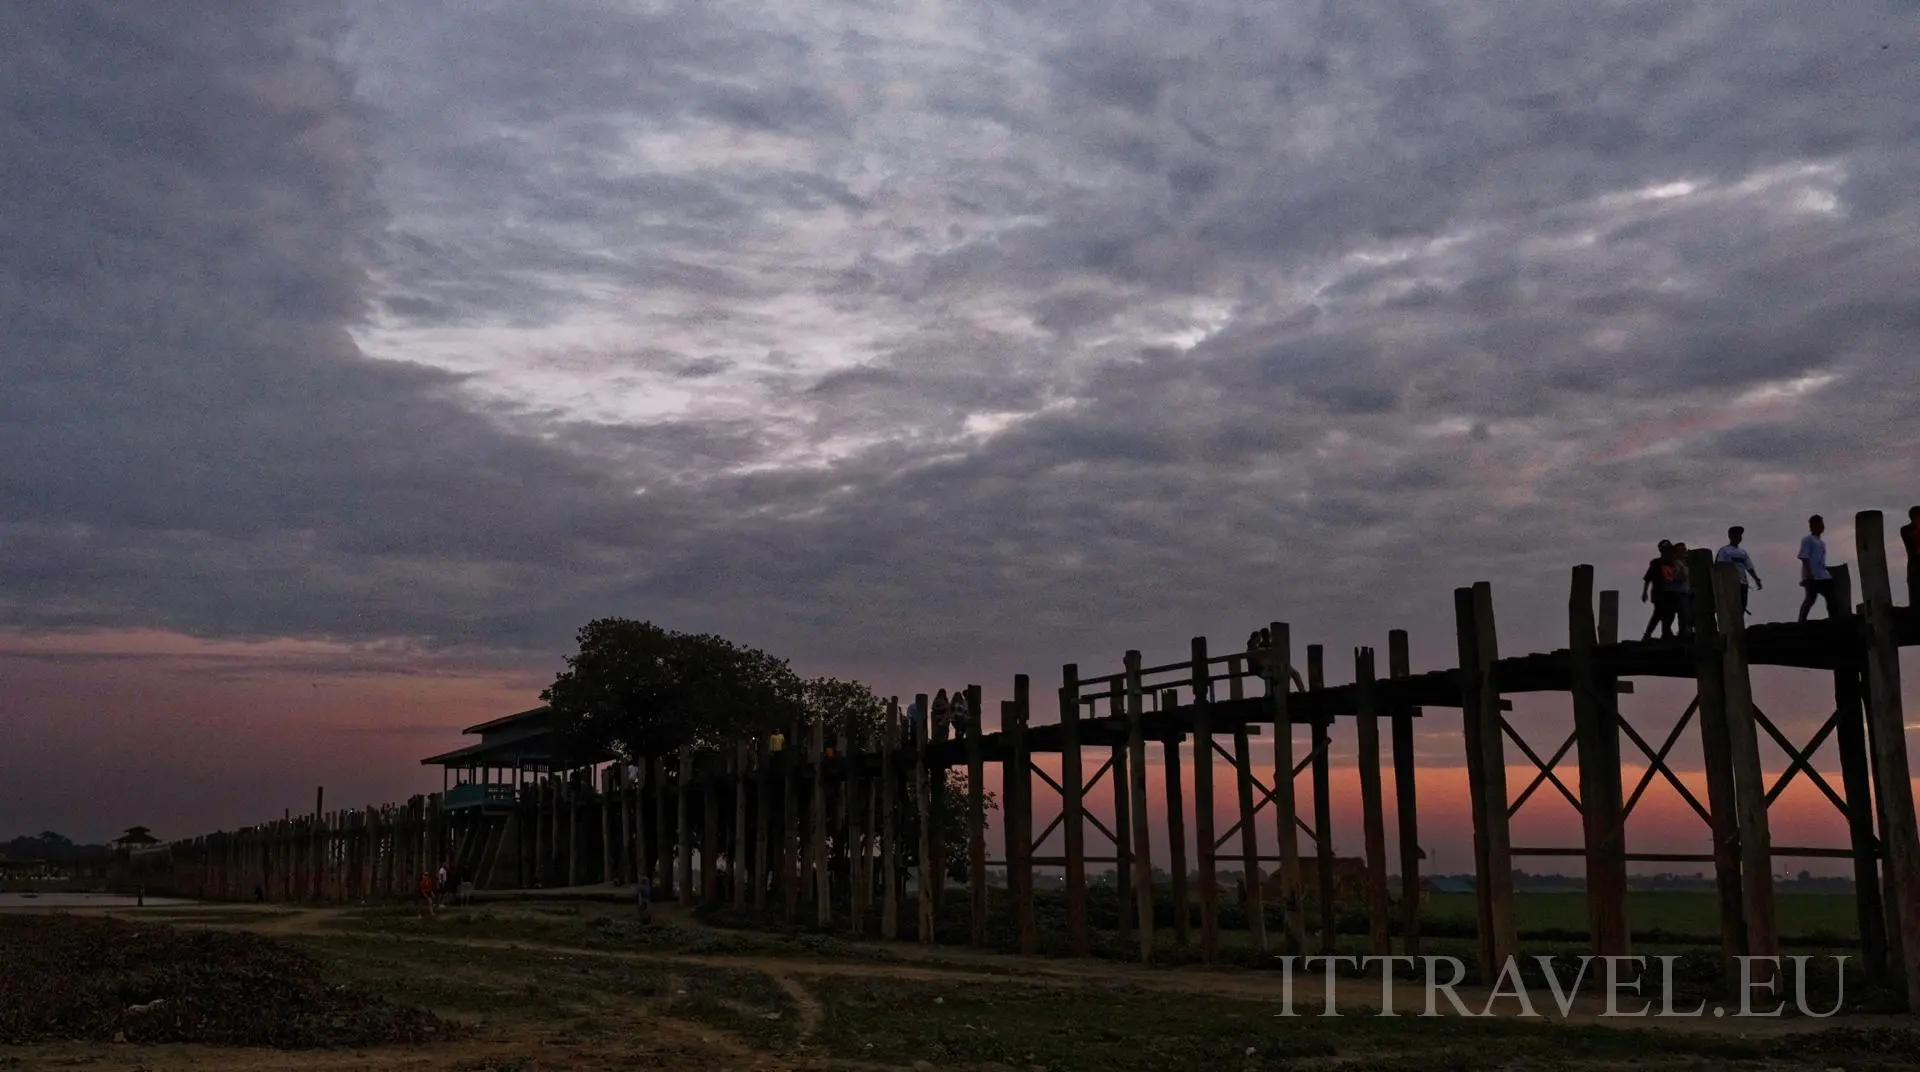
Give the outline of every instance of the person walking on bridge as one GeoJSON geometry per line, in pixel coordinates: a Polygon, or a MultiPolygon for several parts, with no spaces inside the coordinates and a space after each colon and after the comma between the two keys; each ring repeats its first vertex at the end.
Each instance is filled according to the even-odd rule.
{"type": "Polygon", "coordinates": [[[1824,521],[1821,515],[1811,515],[1808,522],[1809,532],[1802,539],[1798,553],[1802,568],[1801,584],[1806,590],[1798,615],[1798,622],[1805,622],[1817,596],[1825,602],[1829,620],[1837,617],[1833,579],[1827,565],[1825,544],[1822,538],[1824,531],[1824,521]]]}
{"type": "Polygon", "coordinates": [[[1752,562],[1749,554],[1741,545],[1745,530],[1741,525],[1728,528],[1728,543],[1717,551],[1713,560],[1717,563],[1731,563],[1738,569],[1741,586],[1741,606],[1743,613],[1748,613],[1749,591],[1763,589],[1764,585],[1752,562]]]}
{"type": "Polygon", "coordinates": [[[1909,522],[1898,530],[1901,541],[1907,557],[1906,568],[1906,580],[1908,592],[1908,604],[1910,608],[1920,608],[1920,504],[1909,508],[1909,522]]]}
{"type": "Polygon", "coordinates": [[[1657,627],[1665,640],[1673,636],[1673,609],[1668,587],[1677,577],[1674,544],[1662,538],[1658,545],[1658,556],[1652,560],[1643,576],[1642,603],[1652,603],[1652,612],[1642,636],[1643,641],[1651,640],[1657,627]]]}

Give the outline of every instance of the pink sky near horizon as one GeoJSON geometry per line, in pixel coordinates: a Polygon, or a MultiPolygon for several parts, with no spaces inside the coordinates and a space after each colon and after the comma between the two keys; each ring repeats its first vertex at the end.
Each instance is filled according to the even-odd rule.
{"type": "MultiPolygon", "coordinates": [[[[532,705],[553,667],[501,668],[431,659],[401,646],[345,646],[313,641],[213,642],[152,631],[69,635],[0,634],[0,674],[8,682],[8,746],[0,757],[0,838],[51,828],[91,842],[138,822],[168,836],[188,836],[311,809],[317,785],[331,808],[376,804],[439,788],[441,774],[418,760],[458,745],[460,728],[532,705]]],[[[1417,727],[1419,813],[1429,872],[1471,870],[1471,828],[1456,710],[1430,709],[1417,727]]],[[[1656,779],[1629,822],[1631,851],[1707,852],[1706,827],[1663,779],[1656,779]]],[[[1846,846],[1845,821],[1803,774],[1772,807],[1773,841],[1777,846],[1846,846]]],[[[1824,675],[1761,669],[1755,671],[1755,691],[1798,744],[1823,720],[1824,675]]],[[[1359,788],[1350,727],[1335,727],[1333,786],[1334,846],[1343,857],[1362,854],[1359,788]]],[[[1512,819],[1514,845],[1578,847],[1579,822],[1569,803],[1548,783],[1512,819]]],[[[1623,699],[1623,712],[1656,748],[1686,701],[1685,683],[1642,682],[1640,693],[1623,699]]],[[[1519,695],[1511,718],[1542,757],[1550,755],[1571,729],[1564,698],[1519,695]]],[[[1166,861],[1164,758],[1150,745],[1149,775],[1156,860],[1166,861]]],[[[1231,769],[1223,760],[1216,769],[1216,828],[1224,833],[1239,815],[1231,769]]],[[[1704,802],[1695,724],[1674,754],[1681,779],[1704,802]]],[[[1383,777],[1389,861],[1398,861],[1391,769],[1383,777]]],[[[1536,770],[1510,745],[1508,787],[1517,796],[1536,770]]],[[[1193,851],[1192,745],[1182,750],[1189,856],[1193,851]]],[[[1577,858],[1516,859],[1516,865],[1537,872],[1577,872],[1577,858]]],[[[1036,777],[1036,831],[1058,812],[1057,797],[1036,777]]],[[[1844,873],[1845,860],[1781,861],[1781,870],[1844,873]]],[[[1646,764],[1625,739],[1623,778],[1629,794],[1646,764]]],[[[1312,823],[1312,780],[1304,773],[1295,786],[1301,816],[1312,823]]],[[[1838,790],[1838,765],[1830,739],[1815,764],[1838,790]]],[[[1277,852],[1270,807],[1257,820],[1263,854],[1277,852]]],[[[1788,761],[1765,739],[1761,749],[1770,784],[1788,761]]],[[[1090,810],[1111,821],[1111,789],[1103,785],[1091,798],[1090,810]]],[[[1272,741],[1254,739],[1255,766],[1271,773],[1272,741]]],[[[1556,772],[1577,793],[1576,759],[1570,752],[1556,772]]],[[[1295,755],[1307,753],[1308,730],[1295,727],[1295,755]]],[[[1639,865],[1638,870],[1697,871],[1695,865],[1639,865]]],[[[894,682],[875,681],[881,692],[912,691],[894,682]]],[[[1239,853],[1237,838],[1219,851],[1230,860],[1239,853]]],[[[1057,774],[1057,755],[1036,760],[1057,774]]],[[[996,691],[989,687],[987,708],[997,712],[996,691]]],[[[1089,750],[1089,776],[1102,760],[1089,750]]]]}

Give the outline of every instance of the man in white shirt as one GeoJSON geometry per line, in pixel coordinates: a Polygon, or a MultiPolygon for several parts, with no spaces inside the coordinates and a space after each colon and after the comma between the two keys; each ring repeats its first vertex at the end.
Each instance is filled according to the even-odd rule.
{"type": "Polygon", "coordinates": [[[1820,598],[1825,602],[1829,620],[1838,616],[1834,602],[1833,580],[1826,563],[1826,548],[1821,537],[1824,531],[1824,520],[1820,514],[1809,517],[1809,532],[1801,541],[1798,557],[1801,563],[1802,586],[1807,590],[1798,614],[1799,622],[1805,622],[1816,598],[1820,598]]]}
{"type": "Polygon", "coordinates": [[[1741,545],[1745,529],[1741,526],[1734,526],[1728,529],[1728,543],[1716,552],[1714,562],[1719,563],[1733,563],[1739,571],[1741,586],[1741,604],[1743,613],[1747,613],[1750,589],[1763,589],[1764,585],[1753,564],[1748,552],[1741,545]]]}

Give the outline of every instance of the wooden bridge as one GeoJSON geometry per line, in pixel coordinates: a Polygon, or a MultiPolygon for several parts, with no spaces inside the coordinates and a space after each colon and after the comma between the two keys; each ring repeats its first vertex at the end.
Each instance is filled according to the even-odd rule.
{"type": "MultiPolygon", "coordinates": [[[[1738,575],[1695,551],[1690,635],[1678,640],[1620,641],[1618,593],[1595,592],[1592,566],[1572,569],[1566,648],[1502,658],[1488,584],[1455,590],[1457,664],[1413,674],[1404,631],[1389,633],[1384,676],[1371,648],[1356,649],[1351,683],[1327,684],[1322,648],[1307,645],[1301,685],[1289,625],[1272,623],[1270,648],[1216,654],[1198,637],[1184,660],[1151,666],[1129,651],[1119,671],[1091,677],[1064,666],[1051,722],[1035,718],[1030,677],[1018,674],[994,733],[964,733],[940,719],[886,719],[881,741],[828,739],[823,725],[793,726],[780,749],[770,739],[568,772],[520,786],[512,808],[447,810],[439,793],[390,807],[309,816],[177,843],[164,872],[148,870],[148,887],[187,896],[325,900],[407,895],[413,874],[453,857],[485,887],[652,881],[658,895],[784,910],[895,939],[907,901],[899,843],[911,826],[928,873],[945,874],[943,830],[964,827],[973,944],[988,943],[990,868],[1006,869],[1005,911],[1024,952],[1039,950],[1034,869],[1063,869],[1069,951],[1089,952],[1088,865],[1111,863],[1123,877],[1120,931],[1148,961],[1156,949],[1154,841],[1164,835],[1175,941],[1218,954],[1220,868],[1279,873],[1278,933],[1268,936],[1261,881],[1245,882],[1250,939],[1258,948],[1309,953],[1308,899],[1321,905],[1318,948],[1333,950],[1330,748],[1336,732],[1352,732],[1359,770],[1370,950],[1387,954],[1396,922],[1403,954],[1419,953],[1419,818],[1414,781],[1413,727],[1423,708],[1460,708],[1474,828],[1477,928],[1483,977],[1518,951],[1512,884],[1516,858],[1577,857],[1583,861],[1591,943],[1596,955],[1627,954],[1626,867],[1632,862],[1710,863],[1716,878],[1723,952],[1735,987],[1734,956],[1779,954],[1772,879],[1775,859],[1828,856],[1852,862],[1864,969],[1873,980],[1903,983],[1911,1008],[1920,1011],[1920,851],[1900,695],[1899,646],[1920,644],[1920,609],[1894,607],[1879,512],[1856,516],[1857,578],[1835,566],[1838,619],[1745,626],[1738,575]],[[1751,666],[1794,667],[1832,675],[1834,710],[1807,740],[1794,741],[1754,701],[1751,666]],[[1656,778],[1668,783],[1711,832],[1709,853],[1629,852],[1625,822],[1656,778]],[[1809,780],[1847,821],[1847,845],[1774,846],[1767,809],[1798,777],[1809,780]],[[1641,677],[1693,680],[1694,700],[1657,744],[1622,716],[1616,699],[1641,677]],[[1581,816],[1579,845],[1514,846],[1509,821],[1537,793],[1561,794],[1581,816]],[[1571,717],[1558,747],[1539,749],[1514,728],[1507,695],[1565,693],[1571,717]],[[1700,800],[1667,762],[1676,744],[1696,726],[1705,760],[1706,800],[1700,800]],[[1389,889],[1383,778],[1394,778],[1399,908],[1389,889]],[[1309,726],[1309,745],[1297,754],[1293,731],[1274,733],[1272,770],[1257,770],[1249,741],[1275,727],[1309,726]],[[991,854],[984,796],[989,766],[999,767],[1002,818],[991,854]],[[951,770],[966,771],[966,805],[949,815],[937,787],[951,770]],[[1232,779],[1237,806],[1224,831],[1215,810],[1215,777],[1232,779]],[[1508,742],[1537,771],[1517,794],[1508,782],[1508,742]],[[1760,754],[1762,735],[1790,758],[1770,784],[1760,754]],[[1830,737],[1840,758],[1837,786],[1811,760],[1830,737]],[[1157,806],[1148,797],[1149,745],[1168,771],[1157,806]],[[1058,816],[1034,830],[1036,786],[1058,798],[1058,816]],[[1303,835],[1321,888],[1300,888],[1303,835]],[[1307,775],[1314,822],[1301,821],[1296,782],[1307,775]],[[1623,755],[1647,766],[1631,789],[1623,783],[1623,755]],[[1115,804],[1110,827],[1088,805],[1101,796],[1115,804]],[[1274,834],[1263,845],[1256,817],[1271,808],[1274,834]],[[1578,758],[1575,785],[1557,774],[1569,752],[1578,758]],[[1058,754],[1058,777],[1033,757],[1058,754]],[[1185,843],[1189,806],[1196,845],[1185,843]],[[1182,797],[1189,766],[1194,800],[1182,797]]],[[[946,883],[919,881],[911,905],[918,940],[931,943],[946,883]]],[[[980,687],[968,687],[968,711],[982,713],[980,687]]]]}

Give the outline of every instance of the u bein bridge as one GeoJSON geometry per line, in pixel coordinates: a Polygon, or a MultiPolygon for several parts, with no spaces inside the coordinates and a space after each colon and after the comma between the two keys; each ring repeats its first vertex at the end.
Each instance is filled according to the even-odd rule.
{"type": "MultiPolygon", "coordinates": [[[[1471,797],[1480,978],[1518,952],[1512,872],[1519,858],[1580,857],[1594,954],[1628,955],[1627,870],[1630,863],[1711,864],[1730,988],[1740,985],[1732,957],[1779,955],[1773,883],[1776,859],[1850,859],[1865,975],[1902,988],[1920,1011],[1920,852],[1901,701],[1899,647],[1920,644],[1920,609],[1894,607],[1879,511],[1856,516],[1857,577],[1835,566],[1837,618],[1746,626],[1738,574],[1694,551],[1690,637],[1622,642],[1618,592],[1595,592],[1592,566],[1573,567],[1566,648],[1502,658],[1488,583],[1454,590],[1458,664],[1414,674],[1404,630],[1389,633],[1384,676],[1370,647],[1355,650],[1352,682],[1327,685],[1322,649],[1307,646],[1304,679],[1296,673],[1290,626],[1273,622],[1270,648],[1216,654],[1198,637],[1185,660],[1148,666],[1131,650],[1117,672],[1086,677],[1075,664],[1063,667],[1054,722],[1036,720],[1029,676],[1017,675],[996,732],[957,732],[940,717],[900,720],[896,698],[879,740],[828,740],[818,722],[780,735],[624,764],[605,756],[559,756],[538,710],[474,727],[482,743],[423,762],[477,772],[480,780],[396,805],[314,814],[186,840],[128,858],[126,877],[154,891],[207,899],[345,902],[412,897],[418,875],[449,859],[482,890],[651,882],[656,897],[768,909],[894,940],[904,928],[930,944],[948,883],[917,881],[909,899],[901,840],[913,829],[924,874],[964,873],[973,946],[986,946],[990,927],[1009,927],[1026,954],[1043,947],[1035,911],[1035,868],[1063,869],[1067,951],[1089,955],[1089,865],[1112,864],[1120,877],[1120,939],[1146,962],[1156,953],[1156,907],[1172,903],[1172,939],[1212,961],[1220,952],[1222,868],[1243,872],[1246,939],[1262,952],[1332,952],[1335,891],[1329,753],[1336,734],[1350,732],[1357,757],[1365,852],[1363,894],[1371,953],[1420,954],[1420,829],[1414,779],[1414,722],[1425,708],[1459,708],[1471,797]],[[1749,672],[1756,665],[1831,673],[1834,708],[1808,740],[1794,741],[1756,702],[1749,672]],[[1629,852],[1625,823],[1656,778],[1670,785],[1711,834],[1709,853],[1629,852]],[[1767,809],[1802,776],[1846,818],[1846,846],[1773,845],[1767,809]],[[1695,697],[1657,744],[1621,715],[1617,700],[1638,677],[1692,680],[1695,697]],[[1510,818],[1543,790],[1565,797],[1582,819],[1579,845],[1513,845],[1510,818]],[[1516,732],[1505,696],[1533,693],[1567,696],[1566,738],[1542,749],[1516,732]],[[1705,801],[1668,764],[1674,746],[1696,726],[1705,763],[1705,801]],[[1399,896],[1389,891],[1383,746],[1394,784],[1399,896]],[[1311,745],[1299,754],[1291,731],[1273,733],[1272,769],[1257,769],[1249,741],[1276,727],[1308,727],[1311,745]],[[999,768],[1001,817],[990,848],[984,791],[989,765],[999,768]],[[1518,793],[1508,779],[1508,742],[1536,771],[1518,793]],[[1036,783],[1059,802],[1058,816],[1035,832],[1036,783]],[[1840,760],[1837,786],[1811,760],[1831,736],[1840,760]],[[1149,806],[1149,745],[1159,746],[1164,800],[1149,806]],[[947,772],[966,773],[962,814],[947,814],[947,772]],[[964,867],[941,858],[953,823],[966,830],[964,867]],[[1769,782],[1760,754],[1763,735],[1790,760],[1769,782]],[[1238,807],[1216,815],[1216,777],[1231,779],[1238,807]],[[1313,798],[1312,824],[1299,817],[1300,776],[1313,798]],[[1307,935],[1308,900],[1320,906],[1316,951],[1307,935]],[[1570,751],[1578,758],[1574,786],[1556,773],[1570,751]],[[989,901],[990,868],[1004,868],[1006,886],[989,901]],[[1111,827],[1088,807],[1102,798],[1114,804],[1111,827]],[[1263,843],[1257,817],[1270,808],[1275,836],[1263,843]],[[1167,873],[1159,884],[1151,861],[1159,837],[1167,873]],[[1645,769],[1627,786],[1622,757],[1645,769]],[[1264,897],[1278,890],[1273,934],[1264,897]],[[1058,776],[1033,761],[1055,753],[1058,776]],[[1189,763],[1194,799],[1182,798],[1189,763]]],[[[967,708],[981,724],[981,688],[967,687],[967,708]]]]}

